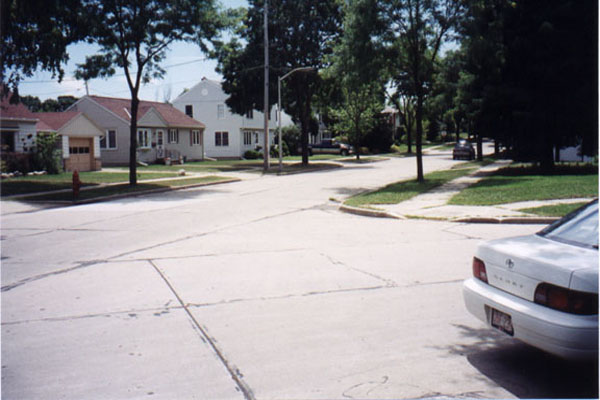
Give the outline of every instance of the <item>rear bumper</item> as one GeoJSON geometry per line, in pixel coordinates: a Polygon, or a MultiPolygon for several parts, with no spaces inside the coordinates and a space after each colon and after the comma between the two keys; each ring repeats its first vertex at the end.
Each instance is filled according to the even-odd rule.
{"type": "Polygon", "coordinates": [[[517,297],[490,286],[478,280],[472,278],[465,281],[463,285],[463,295],[466,307],[468,311],[489,326],[491,326],[491,312],[492,308],[503,312],[511,316],[514,332],[514,337],[528,344],[553,354],[570,359],[586,359],[598,357],[598,315],[584,316],[570,314],[554,310],[517,297]]]}

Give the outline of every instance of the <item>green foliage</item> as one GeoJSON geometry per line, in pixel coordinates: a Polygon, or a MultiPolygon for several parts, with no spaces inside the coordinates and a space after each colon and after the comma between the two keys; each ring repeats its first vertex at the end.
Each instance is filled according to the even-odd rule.
{"type": "Polygon", "coordinates": [[[422,157],[422,142],[424,111],[424,104],[432,85],[435,65],[441,45],[456,28],[463,14],[463,2],[435,0],[422,1],[387,0],[381,4],[381,14],[387,28],[383,36],[389,44],[390,52],[394,56],[389,58],[389,68],[393,77],[394,84],[402,94],[414,98],[416,130],[417,168],[417,178],[420,182],[424,179],[422,157]]]}
{"type": "Polygon", "coordinates": [[[463,30],[466,65],[460,80],[459,99],[474,131],[494,138],[510,150],[513,158],[541,162],[546,169],[553,167],[553,148],[581,143],[585,155],[597,155],[598,141],[598,100],[597,96],[598,76],[598,49],[597,45],[598,1],[510,2],[469,0],[468,15],[463,30]]]}
{"type": "Polygon", "coordinates": [[[262,159],[263,157],[262,153],[256,150],[247,150],[244,154],[243,158],[250,160],[258,159],[262,159]]]}
{"type": "Polygon", "coordinates": [[[4,156],[5,158],[2,163],[2,172],[20,172],[24,174],[33,171],[33,154],[29,153],[8,153],[4,156]]]}
{"type": "Polygon", "coordinates": [[[63,0],[59,1],[39,0],[3,0],[0,4],[0,33],[2,45],[0,49],[0,63],[3,67],[0,71],[0,81],[9,85],[3,89],[10,88],[15,96],[14,100],[18,99],[18,84],[23,78],[32,76],[39,69],[51,72],[60,82],[64,75],[62,65],[68,61],[67,46],[84,38],[87,32],[87,22],[85,16],[86,9],[83,0],[63,0]]]}
{"type": "Polygon", "coordinates": [[[78,100],[75,96],[60,96],[56,99],[47,99],[42,102],[38,97],[29,95],[27,96],[21,96],[20,100],[30,111],[35,112],[60,112],[64,111],[78,100]]]}
{"type": "Polygon", "coordinates": [[[344,102],[341,108],[333,111],[338,121],[334,126],[334,131],[338,136],[343,134],[348,137],[349,143],[355,147],[357,157],[359,157],[362,140],[365,136],[375,125],[378,117],[382,109],[382,105],[372,86],[365,85],[352,92],[349,87],[345,86],[342,89],[344,102]]]}
{"type": "Polygon", "coordinates": [[[59,142],[59,136],[55,133],[41,133],[37,135],[36,142],[36,151],[34,154],[34,164],[36,169],[45,171],[49,174],[57,174],[61,172],[62,166],[61,151],[56,147],[59,142]]]}
{"type": "Polygon", "coordinates": [[[301,146],[301,132],[297,125],[290,125],[282,128],[282,141],[286,144],[291,155],[298,155],[298,150],[301,146]]]}
{"type": "Polygon", "coordinates": [[[380,114],[375,116],[375,125],[367,132],[362,141],[362,145],[368,147],[372,153],[385,153],[389,151],[393,143],[393,130],[385,117],[380,114]]]}
{"type": "MultiPolygon", "coordinates": [[[[278,144],[274,144],[276,145],[270,147],[270,154],[272,158],[278,158],[279,156],[279,149],[278,144]]],[[[285,157],[290,155],[290,152],[286,142],[282,140],[283,144],[282,145],[282,156],[285,157]]]]}
{"type": "MultiPolygon", "coordinates": [[[[312,67],[315,71],[299,71],[288,77],[282,84],[282,107],[285,112],[292,116],[293,120],[300,123],[302,132],[303,164],[308,163],[307,147],[311,121],[313,98],[321,86],[321,80],[317,71],[326,65],[325,55],[330,53],[334,41],[340,33],[340,22],[341,16],[340,3],[336,0],[274,0],[268,2],[268,21],[270,65],[269,74],[269,106],[277,102],[277,78],[299,67],[312,67]]],[[[262,110],[264,102],[264,77],[263,12],[264,2],[260,0],[250,0],[247,14],[243,18],[232,40],[217,47],[214,54],[218,61],[218,70],[223,76],[223,90],[230,95],[226,104],[236,113],[243,114],[253,109],[262,110]]]]}
{"type": "Polygon", "coordinates": [[[131,94],[131,111],[129,162],[130,174],[130,185],[137,184],[136,170],[136,137],[139,100],[138,95],[141,83],[149,83],[152,78],[161,78],[165,72],[160,65],[166,56],[167,49],[175,41],[193,41],[199,44],[202,50],[208,51],[206,42],[214,39],[219,29],[223,28],[223,20],[216,7],[214,0],[205,0],[201,2],[193,0],[157,0],[149,1],[127,0],[85,0],[86,8],[89,12],[86,26],[88,30],[88,41],[98,45],[100,49],[98,54],[86,57],[85,64],[79,64],[76,73],[77,78],[86,80],[97,77],[107,77],[115,74],[115,67],[122,68],[131,94]]]}

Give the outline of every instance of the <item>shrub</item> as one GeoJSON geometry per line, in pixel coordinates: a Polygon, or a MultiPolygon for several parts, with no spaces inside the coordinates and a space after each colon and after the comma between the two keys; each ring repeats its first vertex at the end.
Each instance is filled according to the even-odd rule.
{"type": "Polygon", "coordinates": [[[13,153],[6,153],[2,156],[6,159],[4,159],[2,165],[2,172],[14,172],[18,171],[24,174],[33,171],[33,155],[29,153],[13,153]]]}
{"type": "Polygon", "coordinates": [[[397,153],[401,153],[402,151],[402,147],[396,144],[393,144],[390,149],[391,149],[392,152],[397,153]]]}
{"type": "Polygon", "coordinates": [[[37,136],[36,143],[37,150],[33,159],[36,169],[47,171],[50,174],[58,174],[62,168],[61,151],[57,148],[58,140],[58,135],[55,133],[49,133],[45,134],[40,134],[37,136]]]}
{"type": "Polygon", "coordinates": [[[250,160],[257,159],[261,159],[263,158],[262,153],[258,152],[260,151],[253,150],[249,150],[244,153],[244,158],[250,160]]]}
{"type": "MultiPolygon", "coordinates": [[[[298,150],[301,145],[301,132],[298,126],[294,125],[290,125],[282,128],[282,140],[288,148],[290,154],[295,155],[299,154],[298,150]]],[[[282,148],[285,149],[285,146],[282,148]]]]}
{"type": "MultiPolygon", "coordinates": [[[[270,156],[274,158],[278,158],[279,156],[279,149],[277,144],[274,145],[270,147],[270,156]]],[[[290,151],[286,142],[282,140],[283,144],[282,145],[282,155],[283,157],[288,156],[290,155],[290,151]]]]}

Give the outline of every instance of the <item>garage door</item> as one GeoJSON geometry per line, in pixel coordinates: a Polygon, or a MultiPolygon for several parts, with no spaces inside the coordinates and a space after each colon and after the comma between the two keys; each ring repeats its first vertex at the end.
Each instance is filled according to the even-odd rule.
{"type": "Polygon", "coordinates": [[[92,170],[93,143],[93,139],[83,138],[69,138],[69,155],[71,167],[72,170],[84,171],[88,171],[92,170]]]}

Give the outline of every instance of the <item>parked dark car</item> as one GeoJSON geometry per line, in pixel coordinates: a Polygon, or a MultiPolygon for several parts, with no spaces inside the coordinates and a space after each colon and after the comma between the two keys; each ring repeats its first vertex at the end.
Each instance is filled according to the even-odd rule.
{"type": "Polygon", "coordinates": [[[475,151],[472,144],[467,140],[461,138],[456,144],[453,150],[453,160],[459,159],[463,159],[472,160],[475,158],[475,151]]]}
{"type": "Polygon", "coordinates": [[[354,149],[351,145],[344,143],[339,142],[334,139],[323,139],[320,143],[316,144],[309,144],[309,155],[318,154],[338,154],[344,156],[354,153],[354,149]]]}

